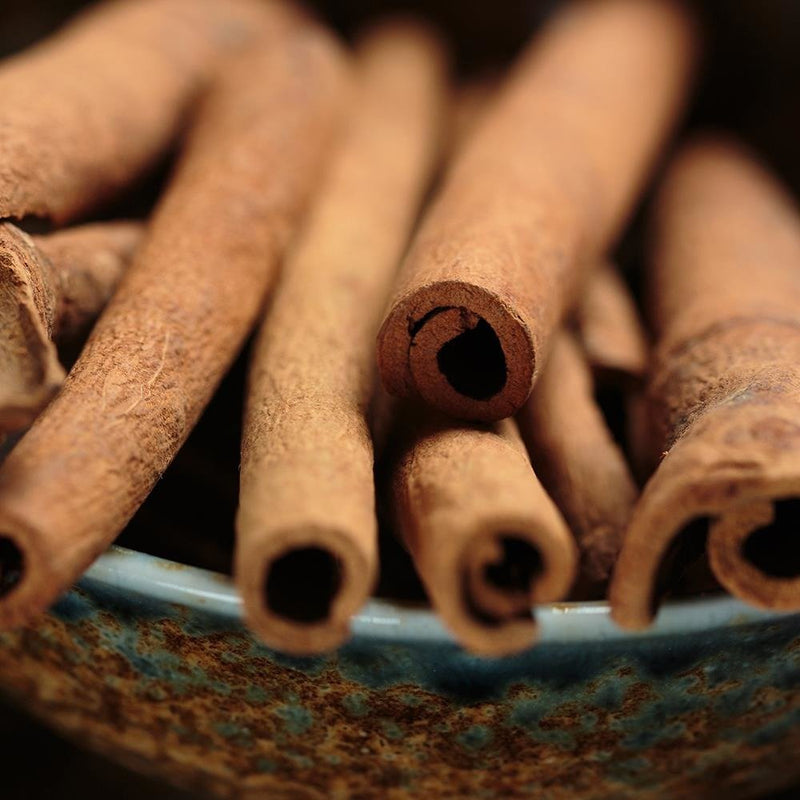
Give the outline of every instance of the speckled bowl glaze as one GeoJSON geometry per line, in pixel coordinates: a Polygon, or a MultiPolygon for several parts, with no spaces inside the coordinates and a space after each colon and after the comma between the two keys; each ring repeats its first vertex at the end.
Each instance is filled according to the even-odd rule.
{"type": "Polygon", "coordinates": [[[242,626],[239,600],[227,578],[117,548],[104,556],[38,627],[0,637],[0,686],[48,723],[119,760],[182,785],[225,797],[313,799],[492,798],[562,799],[747,797],[800,780],[800,617],[766,615],[724,598],[666,604],[651,632],[627,635],[613,627],[604,604],[564,604],[537,608],[544,640],[528,653],[500,660],[480,660],[459,650],[431,613],[373,601],[355,621],[352,643],[328,658],[290,659],[260,646],[242,626]]]}

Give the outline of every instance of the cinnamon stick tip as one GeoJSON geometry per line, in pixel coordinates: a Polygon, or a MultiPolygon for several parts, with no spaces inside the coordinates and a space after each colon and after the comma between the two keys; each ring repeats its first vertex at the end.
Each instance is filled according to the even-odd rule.
{"type": "Polygon", "coordinates": [[[242,587],[246,620],[253,631],[270,647],[296,655],[314,655],[333,650],[349,637],[350,619],[366,602],[377,580],[377,556],[358,547],[354,537],[332,528],[310,531],[285,531],[268,539],[257,556],[249,548],[246,563],[241,558],[237,564],[237,582],[242,587]]]}
{"type": "Polygon", "coordinates": [[[476,588],[480,587],[486,610],[491,613],[491,605],[495,604],[497,613],[512,612],[514,606],[525,611],[533,604],[562,599],[568,593],[576,574],[577,550],[567,534],[559,539],[537,536],[538,527],[534,521],[529,523],[491,525],[489,531],[477,535],[466,551],[467,570],[470,584],[476,588]]]}
{"type": "Polygon", "coordinates": [[[730,592],[754,606],[788,611],[800,609],[800,525],[800,485],[796,478],[796,425],[791,397],[782,413],[773,398],[767,423],[762,402],[720,403],[697,419],[669,451],[650,480],[634,512],[612,579],[609,594],[613,620],[626,629],[644,629],[653,621],[659,600],[691,566],[705,568],[701,560],[706,559],[715,579],[730,592]]]}
{"type": "Polygon", "coordinates": [[[800,606],[800,492],[794,496],[778,497],[768,496],[751,499],[744,507],[734,508],[711,522],[708,540],[708,554],[712,570],[719,581],[727,590],[757,607],[782,611],[796,611],[800,606]]]}
{"type": "Polygon", "coordinates": [[[57,598],[60,584],[52,570],[46,556],[37,549],[36,534],[20,521],[4,513],[0,521],[0,630],[13,630],[23,627],[42,615],[57,598]]]}
{"type": "MultiPolygon", "coordinates": [[[[434,605],[447,626],[471,653],[485,657],[497,657],[521,652],[536,644],[539,634],[534,605],[564,599],[575,579],[577,570],[577,550],[565,528],[563,537],[554,539],[536,536],[537,520],[503,520],[489,522],[466,543],[460,558],[460,570],[447,570],[448,578],[432,571],[428,580],[423,577],[434,605]]],[[[441,559],[450,560],[445,553],[441,559]]]]}
{"type": "Polygon", "coordinates": [[[496,421],[513,415],[524,403],[531,391],[535,366],[535,351],[530,329],[501,298],[481,287],[461,282],[441,281],[418,289],[394,304],[378,335],[377,355],[380,374],[386,389],[393,395],[409,398],[416,397],[454,418],[483,421],[496,421]]]}

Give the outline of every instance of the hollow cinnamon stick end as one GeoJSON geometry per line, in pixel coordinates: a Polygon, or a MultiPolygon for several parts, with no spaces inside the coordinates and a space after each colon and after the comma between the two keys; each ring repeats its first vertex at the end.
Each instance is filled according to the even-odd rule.
{"type": "Polygon", "coordinates": [[[535,349],[530,327],[500,298],[479,287],[459,282],[443,281],[420,288],[396,302],[385,320],[378,337],[378,364],[382,380],[387,390],[396,396],[420,399],[452,417],[469,420],[494,421],[510,417],[524,404],[532,388],[535,364],[535,349]]]}
{"type": "Polygon", "coordinates": [[[528,611],[532,604],[563,599],[568,593],[575,577],[577,560],[577,551],[568,535],[557,536],[539,537],[537,528],[531,525],[534,535],[522,535],[525,525],[501,525],[495,527],[489,534],[477,537],[464,554],[464,560],[471,605],[487,614],[500,617],[528,611]]]}
{"type": "Polygon", "coordinates": [[[423,580],[434,604],[444,623],[462,645],[473,654],[483,657],[500,657],[514,655],[535,645],[540,635],[533,607],[535,603],[565,597],[574,576],[574,554],[567,553],[566,564],[546,566],[539,549],[527,539],[509,535],[482,537],[463,552],[462,571],[452,570],[452,582],[443,574],[431,574],[423,580]]]}
{"type": "Polygon", "coordinates": [[[237,583],[242,588],[246,620],[253,631],[269,646],[277,650],[299,656],[315,655],[333,650],[345,642],[350,632],[350,619],[366,602],[377,580],[377,554],[356,545],[357,538],[330,527],[301,531],[289,530],[268,538],[258,554],[252,546],[246,550],[247,558],[237,557],[237,583]]]}
{"type": "Polygon", "coordinates": [[[711,567],[717,579],[729,592],[751,605],[770,610],[797,611],[800,607],[800,501],[796,497],[753,499],[713,520],[709,528],[708,554],[711,567]]]}
{"type": "Polygon", "coordinates": [[[4,513],[0,518],[0,630],[14,630],[25,626],[45,612],[57,598],[58,588],[61,584],[37,544],[37,532],[20,520],[4,513]]]}
{"type": "Polygon", "coordinates": [[[563,535],[545,535],[541,519],[506,518],[490,521],[458,551],[443,543],[434,553],[430,548],[425,555],[417,554],[416,561],[423,581],[434,605],[444,622],[463,646],[475,655],[490,657],[508,656],[526,650],[536,643],[539,633],[533,608],[535,604],[560,600],[567,596],[576,574],[577,552],[565,526],[558,529],[563,535]]]}
{"type": "Polygon", "coordinates": [[[447,548],[441,548],[438,557],[431,556],[424,561],[416,559],[421,578],[433,606],[443,623],[462,647],[474,655],[489,658],[508,656],[527,650],[537,643],[539,632],[529,599],[525,597],[520,603],[519,592],[509,592],[507,586],[492,586],[487,597],[486,582],[492,582],[477,562],[485,563],[484,557],[489,556],[488,569],[500,572],[504,569],[491,544],[482,554],[473,552],[472,564],[466,563],[460,571],[453,560],[460,560],[447,548]]]}

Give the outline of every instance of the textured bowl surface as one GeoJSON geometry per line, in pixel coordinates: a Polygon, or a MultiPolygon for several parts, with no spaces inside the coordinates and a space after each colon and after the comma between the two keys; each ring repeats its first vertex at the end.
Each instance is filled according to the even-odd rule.
{"type": "Polygon", "coordinates": [[[800,777],[800,617],[767,615],[725,598],[667,603],[650,632],[624,635],[611,624],[605,604],[564,604],[537,608],[544,640],[533,650],[513,658],[486,661],[461,652],[430,612],[374,601],[355,621],[352,643],[326,658],[288,659],[258,644],[242,626],[238,596],[226,578],[117,548],[107,553],[37,627],[0,637],[0,686],[47,722],[126,763],[182,785],[226,796],[305,799],[498,798],[654,798],[747,797],[789,784],[800,777]]]}

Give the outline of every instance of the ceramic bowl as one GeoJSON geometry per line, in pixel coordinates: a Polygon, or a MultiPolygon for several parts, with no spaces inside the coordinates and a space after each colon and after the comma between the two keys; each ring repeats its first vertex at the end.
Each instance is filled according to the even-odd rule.
{"type": "Polygon", "coordinates": [[[239,599],[228,578],[122,549],[107,552],[38,627],[0,637],[0,686],[47,723],[122,762],[180,785],[226,797],[378,800],[409,798],[546,799],[749,797],[800,780],[800,617],[767,615],[723,597],[665,604],[654,627],[644,634],[626,635],[612,625],[605,604],[557,604],[536,609],[544,637],[538,647],[513,658],[486,660],[463,653],[430,612],[374,600],[354,622],[352,643],[323,658],[286,658],[258,644],[242,625],[239,599]]]}

